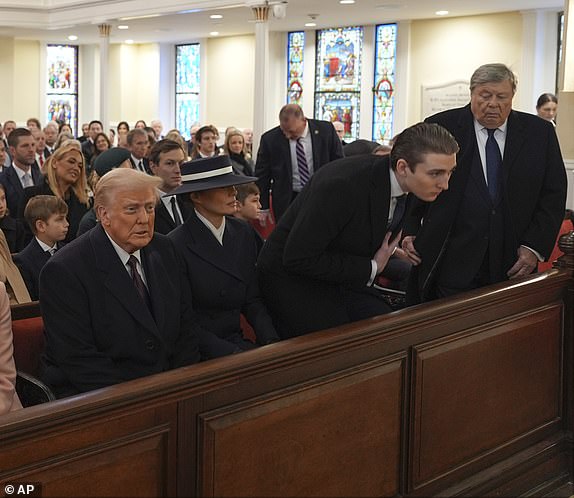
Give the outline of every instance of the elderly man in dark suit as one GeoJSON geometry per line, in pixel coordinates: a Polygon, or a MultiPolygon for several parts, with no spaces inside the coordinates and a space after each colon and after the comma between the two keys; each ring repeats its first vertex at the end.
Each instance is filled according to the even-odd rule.
{"type": "Polygon", "coordinates": [[[469,105],[430,116],[427,121],[441,124],[451,132],[460,144],[457,170],[451,181],[451,189],[432,204],[418,203],[412,206],[402,245],[415,266],[411,274],[407,297],[409,304],[424,301],[530,274],[536,269],[537,263],[549,258],[564,214],[567,184],[564,165],[553,124],[533,115],[512,110],[512,102],[516,89],[516,79],[511,70],[503,64],[485,64],[475,71],[470,81],[471,101],[469,105]]]}
{"type": "Polygon", "coordinates": [[[376,276],[382,272],[400,240],[399,227],[406,208],[406,194],[410,192],[426,201],[432,201],[446,188],[455,165],[455,157],[458,147],[453,137],[443,127],[420,123],[404,130],[397,138],[390,156],[361,155],[339,160],[327,165],[314,175],[310,182],[289,208],[262,249],[258,262],[259,283],[264,299],[282,338],[300,335],[392,311],[371,286],[376,276]]]}
{"type": "Polygon", "coordinates": [[[342,144],[331,122],[305,118],[302,108],[295,104],[286,104],[279,113],[280,125],[264,133],[261,138],[256,163],[255,176],[259,178],[258,183],[261,193],[262,214],[268,216],[270,204],[270,193],[272,196],[273,212],[277,221],[281,218],[292,201],[303,188],[313,174],[319,170],[324,164],[343,157],[342,144]]]}
{"type": "Polygon", "coordinates": [[[35,153],[36,143],[31,131],[25,128],[17,128],[9,134],[8,140],[9,148],[12,159],[12,167],[4,169],[0,176],[0,182],[4,187],[6,198],[7,206],[11,214],[14,216],[19,212],[19,207],[24,195],[24,188],[39,185],[43,183],[43,177],[35,160],[35,153]]]}
{"type": "Polygon", "coordinates": [[[150,152],[149,159],[151,173],[159,178],[163,181],[159,187],[161,197],[156,209],[155,227],[154,230],[159,233],[166,235],[174,229],[181,225],[188,215],[191,208],[190,203],[184,203],[180,196],[169,195],[182,184],[181,166],[185,160],[185,153],[179,144],[173,140],[164,139],[155,143],[150,152]]]}
{"type": "Polygon", "coordinates": [[[46,349],[43,378],[61,396],[95,389],[197,362],[199,357],[194,318],[184,270],[180,267],[174,246],[166,237],[153,233],[154,217],[159,179],[131,169],[117,168],[101,178],[95,191],[95,205],[100,224],[59,251],[48,261],[40,276],[41,307],[45,325],[46,349]]]}

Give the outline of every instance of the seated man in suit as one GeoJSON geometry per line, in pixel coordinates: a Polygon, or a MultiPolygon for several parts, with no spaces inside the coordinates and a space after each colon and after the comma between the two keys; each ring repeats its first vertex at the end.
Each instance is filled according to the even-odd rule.
{"type": "Polygon", "coordinates": [[[98,120],[93,120],[89,123],[88,132],[88,136],[86,140],[82,142],[81,151],[84,156],[86,164],[90,164],[93,156],[95,152],[95,148],[94,141],[97,135],[103,132],[103,124],[98,120]]]}
{"type": "Polygon", "coordinates": [[[139,128],[135,128],[127,133],[127,148],[131,154],[130,160],[134,169],[150,174],[149,163],[147,157],[149,146],[149,138],[147,132],[143,129],[139,128]]]}
{"type": "Polygon", "coordinates": [[[173,140],[165,139],[157,142],[151,149],[149,158],[150,162],[150,168],[153,174],[162,180],[159,190],[161,196],[156,211],[155,226],[154,230],[159,233],[166,235],[174,229],[183,223],[189,213],[190,205],[174,195],[168,195],[174,190],[181,185],[182,180],[181,173],[181,166],[185,159],[185,153],[179,144],[173,140]]]}
{"type": "Polygon", "coordinates": [[[36,143],[31,131],[25,128],[16,128],[9,136],[8,141],[10,152],[12,159],[12,167],[4,170],[0,175],[0,182],[4,187],[8,209],[15,217],[18,212],[19,206],[23,198],[24,188],[39,185],[43,183],[43,177],[36,162],[36,143]]]}
{"type": "Polygon", "coordinates": [[[174,245],[165,237],[153,231],[159,179],[131,169],[117,168],[103,176],[98,183],[95,192],[95,207],[100,224],[83,236],[76,239],[57,252],[46,264],[40,276],[40,302],[45,326],[46,350],[42,377],[61,396],[87,391],[198,362],[199,354],[187,277],[179,264],[174,245]]]}
{"type": "Polygon", "coordinates": [[[419,123],[403,131],[397,138],[390,156],[360,155],[335,161],[319,170],[291,205],[261,250],[258,262],[260,288],[281,337],[285,338],[340,325],[392,311],[371,286],[376,276],[382,272],[401,239],[399,229],[406,207],[405,194],[410,192],[426,201],[433,201],[444,190],[448,189],[448,182],[456,163],[457,142],[445,129],[437,125],[419,123]]]}
{"type": "Polygon", "coordinates": [[[24,217],[34,236],[28,245],[19,254],[15,255],[14,260],[21,273],[32,300],[39,300],[39,278],[42,268],[55,252],[63,246],[62,242],[66,237],[69,225],[67,218],[68,208],[65,202],[56,196],[44,195],[39,195],[29,199],[24,212],[24,217]]]}

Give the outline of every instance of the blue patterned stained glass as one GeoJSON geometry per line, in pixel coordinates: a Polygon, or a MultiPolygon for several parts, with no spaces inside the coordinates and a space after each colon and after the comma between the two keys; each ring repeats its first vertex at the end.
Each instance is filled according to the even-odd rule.
{"type": "Polygon", "coordinates": [[[288,67],[287,90],[287,103],[302,104],[303,82],[304,52],[305,38],[305,34],[302,30],[297,32],[290,32],[288,35],[288,67]]]}
{"type": "Polygon", "coordinates": [[[47,83],[46,99],[47,113],[47,119],[69,124],[77,134],[78,81],[78,47],[73,45],[48,45],[46,53],[47,83]]]}
{"type": "Polygon", "coordinates": [[[315,95],[315,118],[333,121],[342,121],[345,128],[345,140],[350,141],[359,139],[361,70],[362,64],[363,27],[343,27],[317,31],[316,66],[315,95]]]}
{"type": "Polygon", "coordinates": [[[396,68],[396,54],[397,24],[385,24],[376,26],[375,65],[374,83],[373,92],[374,96],[373,109],[373,123],[372,140],[379,142],[388,142],[393,136],[394,101],[396,68]]]}
{"type": "Polygon", "coordinates": [[[176,45],[176,127],[186,139],[189,139],[191,126],[199,120],[200,71],[200,46],[197,42],[196,44],[176,45]]]}

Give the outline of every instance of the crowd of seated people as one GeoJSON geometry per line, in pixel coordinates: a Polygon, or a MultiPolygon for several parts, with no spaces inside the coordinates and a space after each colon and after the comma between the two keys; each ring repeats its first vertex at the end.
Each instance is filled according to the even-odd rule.
{"type": "MultiPolygon", "coordinates": [[[[194,123],[187,142],[177,128],[164,132],[162,121],[119,122],[111,138],[98,119],[82,124],[82,134],[76,140],[68,124],[42,123],[33,117],[22,128],[12,121],[5,121],[0,143],[0,342],[0,394],[11,391],[12,402],[0,401],[0,413],[20,406],[14,391],[15,369],[11,358],[10,333],[4,333],[4,304],[39,300],[45,324],[46,348],[40,376],[60,396],[71,395],[196,362],[248,350],[280,340],[273,319],[259,290],[256,265],[264,241],[260,224],[268,217],[261,209],[256,162],[252,154],[253,132],[229,126],[222,135],[214,125],[194,123]],[[240,317],[251,325],[253,339],[247,338],[240,317]]],[[[300,136],[309,136],[301,154],[298,148],[301,138],[287,137],[294,178],[303,187],[298,155],[304,155],[311,174],[324,165],[315,156],[315,127],[306,120],[300,136]]],[[[328,162],[339,157],[388,155],[391,147],[364,140],[345,144],[333,131],[328,162]]],[[[411,265],[399,246],[390,257],[391,264],[381,274],[403,291],[411,265]]],[[[300,190],[289,199],[294,202],[300,190]]]]}

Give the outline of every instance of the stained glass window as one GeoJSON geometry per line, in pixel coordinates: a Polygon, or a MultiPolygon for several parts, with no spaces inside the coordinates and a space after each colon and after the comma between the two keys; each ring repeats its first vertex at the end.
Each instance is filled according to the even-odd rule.
{"type": "Polygon", "coordinates": [[[191,126],[199,121],[200,73],[200,44],[196,44],[176,45],[176,127],[186,139],[190,139],[190,130],[191,126]]]}
{"type": "Polygon", "coordinates": [[[78,83],[78,47],[71,45],[48,45],[46,62],[47,72],[47,90],[46,94],[47,116],[48,121],[56,121],[59,123],[66,123],[70,125],[75,134],[77,134],[78,83]]]}
{"type": "Polygon", "coordinates": [[[373,128],[372,137],[374,141],[381,142],[387,142],[392,138],[393,134],[394,100],[395,80],[396,62],[396,48],[397,28],[397,24],[385,24],[376,26],[375,65],[374,83],[373,92],[374,96],[373,109],[373,128]]]}
{"type": "Polygon", "coordinates": [[[287,103],[295,103],[301,105],[301,101],[303,89],[303,70],[305,34],[302,30],[297,32],[290,32],[288,35],[288,67],[287,90],[287,103]]]}
{"type": "Polygon", "coordinates": [[[363,27],[347,27],[322,30],[317,31],[315,102],[315,118],[333,121],[342,121],[345,130],[344,140],[349,141],[356,140],[359,136],[361,63],[362,54],[363,32],[363,27]]]}

